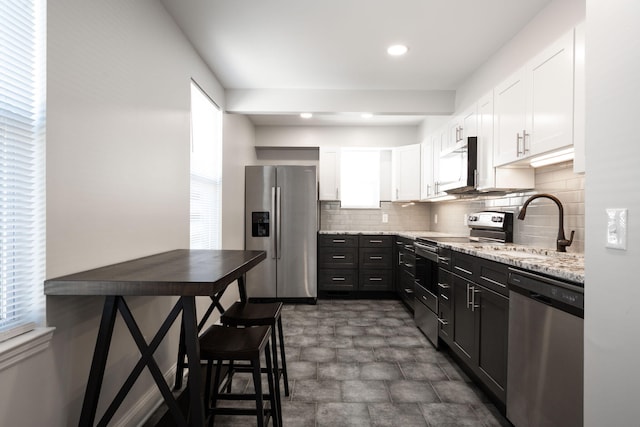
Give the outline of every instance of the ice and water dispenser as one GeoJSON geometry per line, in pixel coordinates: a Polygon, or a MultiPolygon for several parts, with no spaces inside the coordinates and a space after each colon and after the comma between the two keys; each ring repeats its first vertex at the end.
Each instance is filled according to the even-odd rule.
{"type": "Polygon", "coordinates": [[[252,212],[252,237],[269,237],[270,233],[270,227],[269,212],[252,212]]]}

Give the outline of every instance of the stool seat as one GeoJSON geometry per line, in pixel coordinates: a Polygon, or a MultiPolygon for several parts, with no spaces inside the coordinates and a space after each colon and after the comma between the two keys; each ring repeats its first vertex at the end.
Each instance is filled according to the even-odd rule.
{"type": "Polygon", "coordinates": [[[282,308],[282,303],[248,303],[236,302],[227,310],[223,314],[221,318],[222,323],[235,326],[241,325],[246,326],[269,325],[275,325],[276,320],[280,317],[282,308]]]}
{"type": "Polygon", "coordinates": [[[276,377],[277,367],[271,357],[271,351],[269,343],[272,332],[272,327],[268,325],[243,328],[239,328],[216,325],[211,325],[199,338],[201,359],[207,360],[207,366],[204,401],[210,415],[209,426],[214,425],[214,418],[216,414],[257,415],[257,425],[261,427],[265,426],[265,417],[272,417],[274,427],[282,427],[280,395],[276,377]],[[237,394],[229,392],[221,393],[220,389],[223,360],[229,360],[228,370],[229,386],[234,368],[233,361],[243,361],[250,362],[250,370],[253,374],[253,379],[255,394],[237,394]],[[216,404],[220,400],[247,400],[255,398],[256,404],[255,411],[244,407],[221,407],[216,404]],[[261,372],[266,372],[270,392],[266,395],[262,393],[261,372]],[[265,408],[263,404],[263,398],[268,398],[270,402],[270,408],[265,408]],[[261,367],[260,355],[264,352],[265,359],[265,368],[261,367]],[[211,378],[214,360],[216,363],[215,378],[211,378]]]}
{"type": "Polygon", "coordinates": [[[241,359],[245,360],[259,357],[266,345],[271,332],[270,326],[259,326],[254,328],[242,329],[231,328],[217,325],[211,325],[199,339],[201,356],[204,359],[241,359]]]}
{"type": "Polygon", "coordinates": [[[254,327],[260,325],[268,325],[272,327],[273,357],[276,368],[276,375],[279,380],[282,375],[284,381],[285,397],[290,395],[286,362],[285,347],[281,313],[283,305],[283,302],[264,303],[234,302],[231,307],[222,314],[220,320],[224,325],[238,327],[254,327]],[[280,356],[280,365],[278,362],[276,343],[276,334],[279,338],[280,356]]]}

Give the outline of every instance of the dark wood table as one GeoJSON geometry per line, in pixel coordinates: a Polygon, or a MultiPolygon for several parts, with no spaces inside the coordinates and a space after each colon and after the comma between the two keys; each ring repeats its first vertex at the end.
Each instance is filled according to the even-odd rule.
{"type": "Polygon", "coordinates": [[[97,425],[107,425],[144,368],[148,367],[178,426],[202,426],[205,422],[204,403],[200,396],[203,385],[200,373],[200,355],[198,341],[198,329],[195,300],[195,296],[209,296],[217,302],[229,285],[238,279],[241,300],[246,300],[245,273],[266,258],[265,251],[215,250],[175,250],[56,278],[46,280],[43,287],[47,295],[106,296],[79,423],[80,426],[93,426],[116,317],[120,313],[141,353],[141,357],[97,425]],[[188,365],[189,414],[185,418],[152,355],[180,313],[182,313],[182,330],[188,365]],[[125,301],[125,296],[176,296],[180,297],[151,341],[147,343],[125,301]]]}

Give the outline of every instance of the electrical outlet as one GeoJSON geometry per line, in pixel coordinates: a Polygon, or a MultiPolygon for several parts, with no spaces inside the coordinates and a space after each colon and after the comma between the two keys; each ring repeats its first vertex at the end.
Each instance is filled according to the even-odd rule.
{"type": "Polygon", "coordinates": [[[627,209],[606,209],[607,217],[607,234],[606,247],[615,249],[626,250],[627,230],[627,209]]]}
{"type": "Polygon", "coordinates": [[[468,214],[463,214],[463,225],[468,226],[468,214]]]}
{"type": "Polygon", "coordinates": [[[438,213],[434,214],[434,224],[437,224],[438,222],[438,214],[436,214],[438,213]]]}
{"type": "Polygon", "coordinates": [[[387,213],[383,213],[382,216],[382,222],[384,223],[388,223],[388,215],[387,213]]]}

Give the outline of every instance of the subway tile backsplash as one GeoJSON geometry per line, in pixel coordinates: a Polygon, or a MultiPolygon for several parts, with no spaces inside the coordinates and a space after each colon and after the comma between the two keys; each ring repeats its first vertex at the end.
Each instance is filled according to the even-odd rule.
{"type": "Polygon", "coordinates": [[[401,203],[381,202],[381,209],[340,209],[340,202],[320,202],[320,229],[330,231],[417,231],[430,229],[430,204],[426,203],[405,204],[401,203]],[[388,222],[382,222],[383,214],[387,214],[388,222]]]}
{"type": "Polygon", "coordinates": [[[538,199],[530,204],[524,221],[517,220],[517,215],[524,202],[529,196],[539,193],[549,193],[559,198],[564,208],[564,224],[565,234],[568,239],[572,230],[576,230],[573,244],[567,248],[568,252],[584,252],[585,221],[584,216],[584,175],[573,174],[573,162],[568,162],[536,169],[535,180],[535,190],[508,194],[498,197],[485,196],[448,202],[405,204],[401,203],[381,202],[381,209],[341,209],[338,202],[320,202],[320,229],[330,231],[412,231],[425,230],[456,233],[469,233],[464,219],[469,213],[485,210],[509,211],[514,213],[514,243],[547,248],[555,248],[558,228],[558,210],[555,203],[547,199],[538,199]],[[382,213],[388,214],[388,223],[382,223],[382,213]]]}

